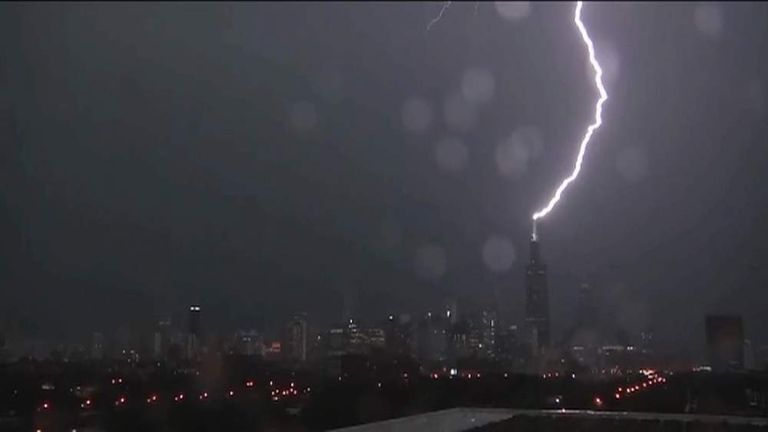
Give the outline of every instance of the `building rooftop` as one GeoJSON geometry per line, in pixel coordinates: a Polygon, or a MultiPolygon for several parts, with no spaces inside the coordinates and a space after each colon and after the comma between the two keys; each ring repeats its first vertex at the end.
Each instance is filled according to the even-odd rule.
{"type": "Polygon", "coordinates": [[[627,432],[627,430],[640,431],[681,431],[696,430],[719,431],[768,431],[768,418],[712,415],[598,411],[584,410],[525,410],[481,408],[455,408],[339,429],[334,432],[383,432],[438,431],[442,432],[485,431],[501,432],[512,431],[569,431],[578,430],[627,432]]]}

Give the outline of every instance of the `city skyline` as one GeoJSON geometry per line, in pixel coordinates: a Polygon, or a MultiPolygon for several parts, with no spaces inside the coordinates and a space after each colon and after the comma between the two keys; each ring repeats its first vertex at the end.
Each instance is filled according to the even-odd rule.
{"type": "Polygon", "coordinates": [[[768,145],[768,2],[271,2],[0,2],[0,427],[3,431],[186,432],[222,431],[539,430],[763,430],[768,424],[768,145]]]}
{"type": "Polygon", "coordinates": [[[487,359],[518,372],[537,372],[561,369],[564,365],[598,372],[604,357],[618,350],[642,359],[642,365],[675,369],[752,370],[768,365],[768,346],[743,331],[742,316],[709,314],[702,318],[700,329],[703,342],[689,345],[685,350],[666,350],[655,343],[656,335],[652,329],[636,332],[612,326],[599,327],[601,307],[594,303],[592,289],[586,282],[582,286],[575,320],[554,341],[547,337],[547,323],[541,310],[544,305],[536,299],[543,287],[537,278],[545,274],[537,239],[531,239],[531,260],[527,266],[528,291],[533,301],[529,306],[532,316],[519,322],[510,321],[499,315],[497,310],[480,308],[458,311],[456,301],[450,300],[429,312],[421,314],[404,311],[383,317],[345,318],[328,325],[320,325],[301,311],[288,316],[276,324],[278,331],[272,332],[254,326],[227,330],[215,330],[203,322],[204,311],[199,303],[184,307],[187,316],[178,322],[168,317],[134,328],[124,326],[114,333],[96,331],[77,342],[58,340],[43,344],[18,330],[4,333],[0,343],[0,360],[7,361],[31,356],[38,359],[52,358],[87,359],[127,359],[131,362],[154,360],[167,361],[197,361],[209,355],[241,354],[252,358],[297,363],[315,363],[321,358],[350,354],[400,353],[416,360],[446,365],[471,358],[487,359]]]}
{"type": "MultiPolygon", "coordinates": [[[[6,348],[35,347],[35,355],[42,358],[65,347],[103,353],[108,344],[116,355],[122,350],[141,347],[141,358],[150,358],[169,347],[169,341],[177,340],[185,358],[197,358],[206,341],[223,340],[243,333],[245,337],[257,337],[260,345],[257,354],[269,357],[270,344],[277,342],[283,345],[279,358],[307,361],[312,341],[308,339],[353,321],[368,328],[378,328],[384,331],[385,315],[364,317],[355,307],[355,300],[347,293],[341,299],[340,316],[328,322],[315,321],[304,312],[294,312],[274,321],[266,322],[254,319],[239,326],[222,327],[220,323],[209,319],[205,333],[201,328],[201,302],[179,307],[175,313],[160,314],[152,321],[130,324],[124,323],[111,331],[97,325],[87,334],[81,334],[59,339],[42,337],[6,319],[3,336],[6,348]],[[290,329],[296,325],[300,326],[298,330],[290,329]]],[[[406,318],[412,327],[409,331],[417,332],[417,323],[425,318],[446,317],[451,324],[471,322],[481,314],[492,313],[497,318],[499,328],[514,327],[516,336],[531,345],[524,350],[537,357],[545,348],[564,355],[575,346],[581,346],[588,341],[590,349],[597,350],[618,344],[640,348],[647,343],[646,338],[659,338],[652,325],[639,330],[619,326],[619,321],[600,318],[609,314],[594,292],[594,288],[587,281],[580,283],[578,301],[572,308],[571,321],[560,321],[553,334],[549,318],[549,299],[547,279],[547,267],[541,255],[541,240],[535,233],[529,240],[529,260],[520,270],[524,285],[526,312],[525,317],[513,317],[504,315],[499,305],[468,302],[464,305],[449,297],[423,310],[387,310],[387,317],[406,318]]],[[[712,311],[701,319],[707,323],[706,331],[682,350],[669,349],[654,343],[652,350],[663,357],[674,355],[676,364],[705,365],[712,361],[709,321],[712,311]]],[[[768,344],[741,330],[741,343],[749,344],[752,358],[768,344]]],[[[415,358],[422,358],[425,354],[412,346],[409,350],[415,358]]]]}

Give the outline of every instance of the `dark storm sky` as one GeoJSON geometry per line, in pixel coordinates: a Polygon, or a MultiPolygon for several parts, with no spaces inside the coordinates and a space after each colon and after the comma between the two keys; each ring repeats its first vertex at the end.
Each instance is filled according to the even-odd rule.
{"type": "MultiPolygon", "coordinates": [[[[156,320],[195,301],[203,305],[209,327],[268,325],[296,310],[306,310],[318,324],[341,318],[344,292],[353,293],[355,314],[371,318],[389,312],[435,308],[448,296],[501,308],[512,323],[522,319],[523,273],[532,210],[542,205],[572,165],[577,143],[591,116],[596,95],[582,42],[572,21],[572,3],[533,4],[524,16],[510,20],[492,3],[454,5],[428,34],[424,28],[441,4],[202,3],[142,4],[0,4],[0,192],[0,302],[5,319],[34,321],[43,335],[68,336],[156,320]]],[[[573,320],[579,282],[591,281],[607,320],[632,332],[650,326],[665,343],[701,344],[705,312],[742,313],[751,339],[768,339],[760,318],[768,314],[767,220],[768,6],[764,4],[597,4],[585,5],[584,16],[606,70],[609,95],[603,128],[596,134],[580,177],[540,228],[545,259],[551,267],[550,296],[556,334],[573,320]]]]}

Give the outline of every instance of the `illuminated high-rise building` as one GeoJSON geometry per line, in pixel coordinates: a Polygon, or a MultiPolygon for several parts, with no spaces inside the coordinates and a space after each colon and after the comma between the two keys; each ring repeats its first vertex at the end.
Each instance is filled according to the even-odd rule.
{"type": "Polygon", "coordinates": [[[201,307],[198,305],[191,305],[189,308],[189,312],[188,333],[195,336],[200,337],[200,321],[201,307]]]}
{"type": "Polygon", "coordinates": [[[189,316],[187,340],[187,358],[196,358],[199,353],[200,338],[201,336],[200,321],[201,307],[198,305],[191,305],[189,308],[189,316]]]}
{"type": "Polygon", "coordinates": [[[480,315],[481,335],[481,345],[479,350],[482,357],[492,358],[495,353],[494,344],[495,346],[498,322],[495,311],[483,310],[480,315]]]}
{"type": "Polygon", "coordinates": [[[253,329],[249,330],[239,330],[235,332],[234,351],[240,355],[264,357],[264,340],[262,335],[256,330],[253,329]]]}
{"type": "Polygon", "coordinates": [[[550,342],[550,322],[548,296],[547,271],[546,264],[542,261],[540,253],[540,243],[536,233],[531,237],[530,246],[530,260],[526,267],[525,283],[526,289],[526,309],[525,320],[528,327],[532,334],[533,347],[536,353],[543,347],[549,346],[550,342]]]}
{"type": "Polygon", "coordinates": [[[456,324],[459,319],[458,308],[458,304],[456,298],[451,298],[446,302],[445,306],[445,310],[444,312],[446,317],[450,324],[456,324]]]}
{"type": "Polygon", "coordinates": [[[416,324],[416,354],[419,359],[427,361],[445,361],[448,337],[447,327],[449,319],[439,314],[433,314],[430,312],[416,324]]]}

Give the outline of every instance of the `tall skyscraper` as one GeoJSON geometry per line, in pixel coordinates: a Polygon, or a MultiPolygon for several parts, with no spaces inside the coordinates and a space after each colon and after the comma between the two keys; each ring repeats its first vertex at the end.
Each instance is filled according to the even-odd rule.
{"type": "Polygon", "coordinates": [[[327,354],[330,356],[339,356],[345,354],[349,348],[349,343],[346,332],[346,327],[339,325],[329,329],[327,336],[327,354]]]}
{"type": "Polygon", "coordinates": [[[707,315],[705,321],[707,346],[710,364],[713,370],[717,371],[738,370],[744,369],[744,334],[741,316],[707,315]]]}
{"type": "Polygon", "coordinates": [[[494,346],[496,341],[496,334],[498,323],[495,311],[482,310],[481,314],[481,318],[480,322],[482,326],[482,346],[480,349],[480,355],[484,357],[491,358],[494,356],[495,352],[494,346]]]}
{"type": "Polygon", "coordinates": [[[569,352],[569,359],[576,363],[569,366],[589,369],[593,369],[597,367],[599,347],[603,345],[604,339],[600,332],[598,310],[594,290],[590,284],[582,282],[578,290],[578,297],[575,320],[563,335],[563,341],[569,352]]]}
{"type": "Polygon", "coordinates": [[[592,329],[596,326],[598,318],[598,310],[594,290],[589,283],[583,282],[579,288],[577,316],[577,327],[582,329],[587,328],[592,329]]]}
{"type": "Polygon", "coordinates": [[[412,337],[412,328],[410,321],[410,317],[406,316],[397,317],[394,315],[389,315],[384,325],[385,333],[385,342],[387,349],[391,354],[399,356],[407,355],[411,353],[412,337]]]}
{"type": "Polygon", "coordinates": [[[198,305],[191,305],[189,308],[189,316],[187,340],[187,358],[193,359],[197,357],[199,350],[201,327],[200,321],[201,307],[198,305]]]}
{"type": "Polygon", "coordinates": [[[104,356],[104,337],[102,333],[98,332],[94,332],[92,335],[91,352],[91,359],[101,360],[104,356]]]}
{"type": "Polygon", "coordinates": [[[285,357],[290,360],[304,362],[307,358],[307,322],[305,314],[296,314],[288,323],[285,330],[285,338],[283,342],[285,357]]]}
{"type": "Polygon", "coordinates": [[[532,333],[533,347],[536,353],[543,347],[549,346],[550,342],[550,324],[546,265],[542,260],[540,254],[540,246],[538,238],[535,233],[531,238],[530,245],[530,260],[526,267],[525,285],[526,287],[526,312],[525,319],[527,326],[532,333]]]}
{"type": "Polygon", "coordinates": [[[455,324],[459,321],[458,304],[456,298],[450,298],[445,305],[445,315],[448,320],[450,324],[455,324]]]}
{"type": "Polygon", "coordinates": [[[188,333],[195,336],[200,337],[200,319],[201,307],[198,305],[191,305],[189,309],[188,333]]]}
{"type": "Polygon", "coordinates": [[[237,330],[235,334],[234,343],[234,352],[241,355],[263,357],[264,353],[264,338],[257,330],[251,329],[249,330],[237,330]]]}
{"type": "Polygon", "coordinates": [[[365,333],[361,327],[358,320],[350,318],[346,325],[345,333],[348,346],[348,352],[357,353],[362,353],[366,352],[368,348],[367,343],[367,338],[365,333]]]}
{"type": "MultiPolygon", "coordinates": [[[[495,311],[484,309],[466,315],[467,328],[466,339],[467,346],[473,354],[481,358],[493,358],[495,353],[494,348],[496,341],[496,334],[498,326],[497,315],[495,311]]],[[[451,336],[457,343],[462,341],[460,333],[451,336]],[[458,339],[452,337],[459,335],[458,339]]],[[[458,326],[456,329],[461,330],[458,326]]],[[[461,350],[456,350],[457,353],[461,350]]]]}
{"type": "Polygon", "coordinates": [[[445,360],[448,336],[447,328],[449,319],[439,314],[428,313],[425,317],[418,322],[416,328],[416,343],[417,347],[416,354],[419,359],[427,361],[440,361],[445,360]]]}
{"type": "Polygon", "coordinates": [[[513,370],[523,370],[527,358],[525,346],[519,338],[519,329],[517,325],[510,325],[505,328],[500,326],[496,334],[496,340],[494,346],[494,355],[495,359],[513,370]]]}
{"type": "Polygon", "coordinates": [[[155,330],[153,340],[153,356],[155,360],[164,360],[170,344],[171,328],[171,318],[166,318],[168,319],[158,321],[155,330]]]}

